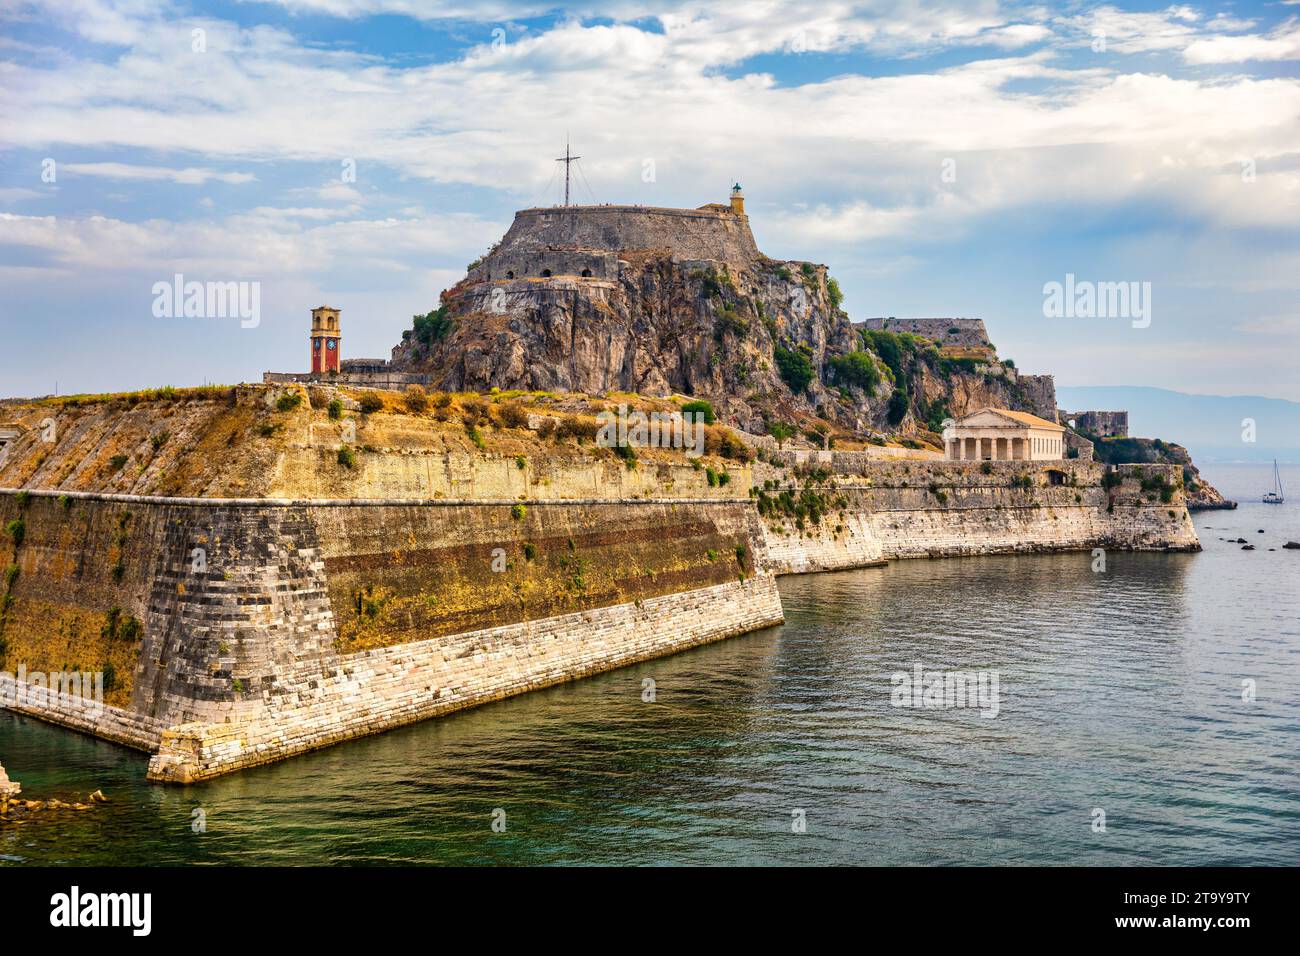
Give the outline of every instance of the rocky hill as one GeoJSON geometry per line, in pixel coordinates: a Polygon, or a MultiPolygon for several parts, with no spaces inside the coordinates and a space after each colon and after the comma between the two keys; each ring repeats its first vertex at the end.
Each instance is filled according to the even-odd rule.
{"type": "Polygon", "coordinates": [[[755,434],[793,425],[798,431],[817,419],[847,436],[927,435],[938,430],[943,418],[990,404],[1055,417],[1056,403],[1051,376],[1025,376],[998,360],[991,345],[978,356],[955,354],[932,339],[906,332],[855,326],[841,306],[840,288],[823,264],[769,259],[757,249],[744,212],[716,203],[693,211],[616,206],[522,210],[501,242],[468,269],[466,277],[443,294],[438,309],[417,318],[392,356],[396,368],[430,375],[433,387],[461,392],[505,389],[701,396],[713,401],[725,421],[755,434]]]}
{"type": "Polygon", "coordinates": [[[1114,465],[1127,464],[1171,464],[1182,466],[1189,510],[1233,509],[1237,504],[1227,499],[1201,476],[1186,447],[1159,439],[1120,437],[1101,437],[1080,429],[1078,433],[1093,443],[1094,460],[1114,465]]]}

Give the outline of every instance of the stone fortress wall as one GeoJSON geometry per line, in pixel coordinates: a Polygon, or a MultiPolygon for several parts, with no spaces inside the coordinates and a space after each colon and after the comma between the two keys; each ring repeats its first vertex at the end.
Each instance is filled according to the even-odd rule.
{"type": "Polygon", "coordinates": [[[1061,422],[1072,423],[1072,427],[1100,437],[1109,438],[1124,438],[1129,437],[1128,411],[1098,411],[1090,410],[1075,412],[1060,411],[1061,422]]]}
{"type": "MultiPolygon", "coordinates": [[[[834,481],[820,488],[828,498],[844,500],[824,516],[820,524],[800,530],[782,518],[762,521],[771,567],[777,574],[861,567],[894,559],[1007,553],[1088,550],[1098,547],[1126,550],[1196,551],[1201,547],[1186,506],[1178,465],[1119,466],[1114,469],[1118,482],[1111,489],[1102,486],[1106,466],[1086,460],[977,462],[947,461],[861,462],[846,457],[820,466],[835,471],[834,481]],[[1162,479],[1175,488],[1168,502],[1147,485],[1162,479]]],[[[781,479],[784,473],[760,465],[755,476],[758,480],[781,479]]]]}
{"type": "Polygon", "coordinates": [[[469,272],[469,282],[521,280],[566,275],[611,280],[619,278],[619,253],[651,250],[668,251],[677,258],[747,263],[760,257],[747,217],[720,206],[697,209],[679,209],[622,205],[537,208],[520,210],[499,245],[469,272]]]}
{"type": "MultiPolygon", "coordinates": [[[[799,530],[788,521],[760,517],[748,488],[769,478],[788,483],[798,473],[761,463],[734,473],[729,498],[704,495],[692,468],[647,474],[635,491],[624,484],[627,468],[587,476],[564,469],[535,474],[463,463],[389,452],[379,455],[353,479],[365,495],[408,486],[457,494],[449,498],[209,499],[1,490],[0,527],[19,518],[26,524],[0,634],[6,641],[6,666],[22,661],[29,670],[114,670],[117,676],[104,711],[88,716],[62,700],[26,701],[18,710],[152,752],[151,777],[184,783],[779,623],[783,616],[773,575],[869,566],[894,558],[1093,548],[1193,550],[1199,547],[1179,485],[1166,500],[1141,483],[1181,477],[1177,466],[1120,466],[1114,487],[1103,486],[1104,467],[1088,462],[884,462],[840,452],[817,464],[835,472],[825,491],[838,501],[818,525],[799,530]]],[[[295,450],[305,468],[316,449],[295,450]]]]}
{"type": "Polygon", "coordinates": [[[975,318],[891,318],[876,317],[864,319],[858,324],[867,329],[909,333],[933,340],[943,346],[952,346],[966,348],[976,348],[989,347],[990,341],[983,320],[975,318]]]}
{"type": "Polygon", "coordinates": [[[154,780],[191,781],[590,674],[780,622],[784,617],[749,500],[516,501],[478,502],[204,500],[0,491],[0,526],[21,518],[25,528],[2,630],[8,671],[115,671],[103,710],[90,711],[73,700],[27,695],[13,709],[148,751],[158,751],[149,771],[154,780]]]}

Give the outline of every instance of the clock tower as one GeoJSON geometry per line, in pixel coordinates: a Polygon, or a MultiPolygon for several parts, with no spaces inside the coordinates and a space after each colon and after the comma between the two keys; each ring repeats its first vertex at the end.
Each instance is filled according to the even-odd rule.
{"type": "Polygon", "coordinates": [[[317,375],[332,372],[337,373],[340,368],[340,310],[327,306],[322,306],[312,310],[311,345],[311,373],[317,375]]]}

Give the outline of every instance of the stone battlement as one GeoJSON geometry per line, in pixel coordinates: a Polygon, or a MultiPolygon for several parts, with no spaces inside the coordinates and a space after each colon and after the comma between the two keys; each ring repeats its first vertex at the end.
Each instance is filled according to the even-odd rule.
{"type": "Polygon", "coordinates": [[[988,333],[982,319],[972,318],[885,318],[877,317],[864,319],[860,326],[872,330],[884,330],[897,333],[904,332],[924,337],[936,341],[941,345],[968,348],[991,348],[988,333]]]}
{"type": "Polygon", "coordinates": [[[760,256],[746,216],[719,205],[696,209],[686,209],[623,205],[535,208],[520,210],[499,245],[469,272],[473,281],[490,281],[570,275],[607,279],[618,278],[618,252],[664,251],[678,258],[749,263],[760,256]]]}

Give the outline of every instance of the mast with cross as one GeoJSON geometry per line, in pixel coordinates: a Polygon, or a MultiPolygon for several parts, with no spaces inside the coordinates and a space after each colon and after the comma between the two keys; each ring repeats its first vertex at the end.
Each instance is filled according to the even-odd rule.
{"type": "Polygon", "coordinates": [[[565,163],[565,187],[564,206],[570,206],[570,175],[571,163],[579,159],[581,156],[574,156],[570,154],[569,142],[566,137],[566,153],[565,157],[557,158],[555,162],[561,162],[565,163]]]}

